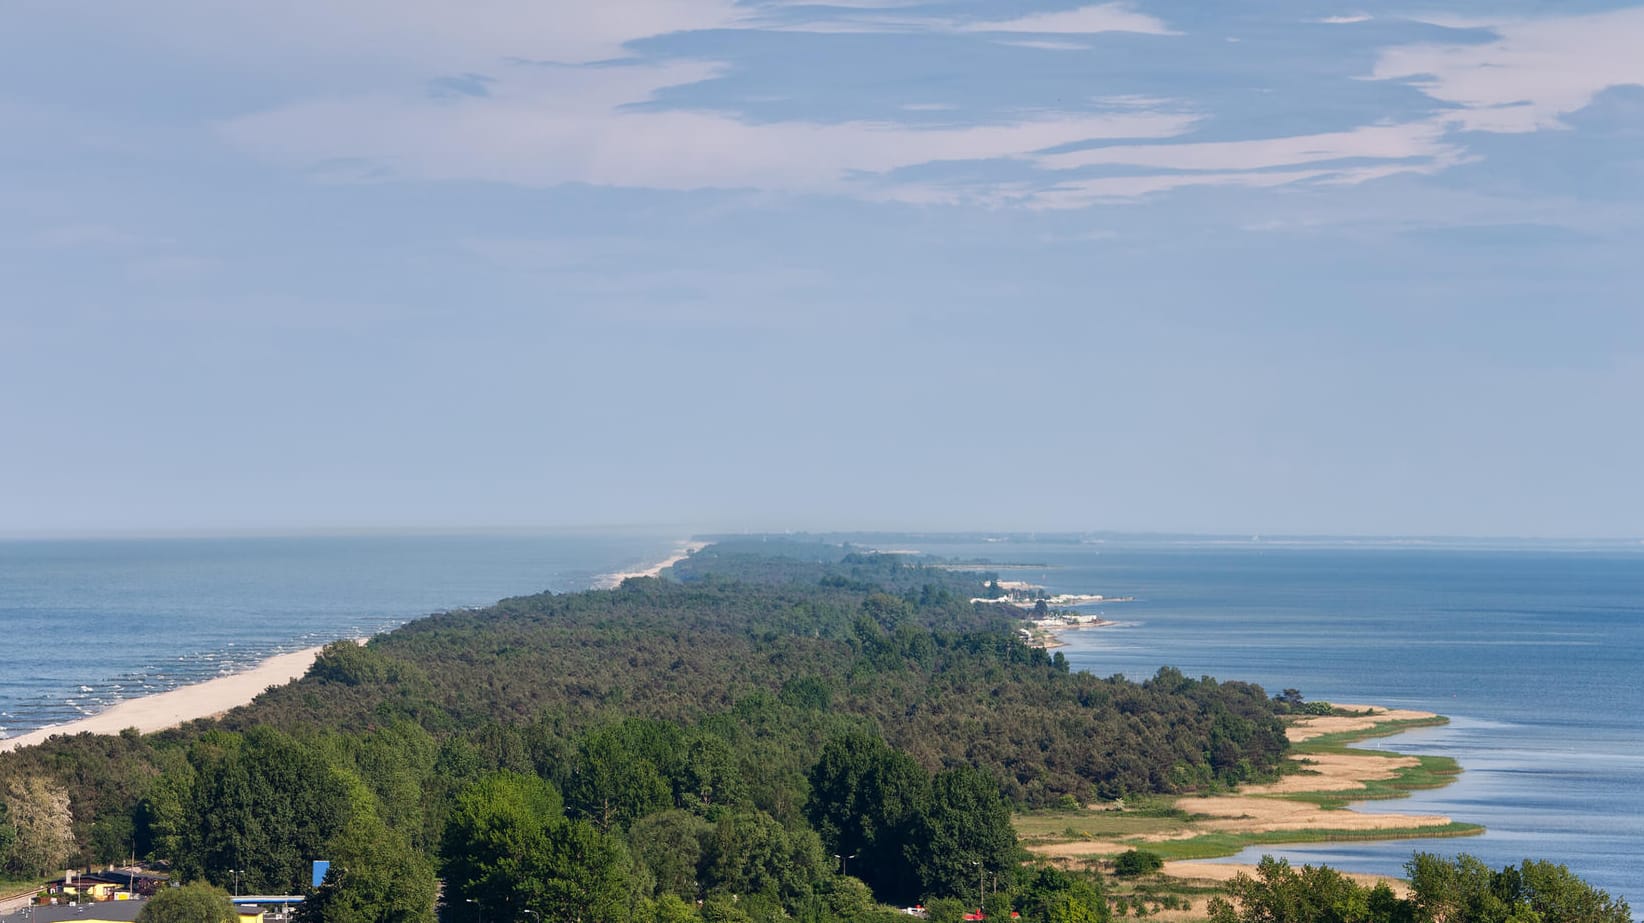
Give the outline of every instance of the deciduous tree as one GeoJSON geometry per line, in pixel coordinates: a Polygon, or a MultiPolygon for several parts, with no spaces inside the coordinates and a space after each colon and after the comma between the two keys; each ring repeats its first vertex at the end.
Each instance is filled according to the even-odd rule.
{"type": "Polygon", "coordinates": [[[163,889],[148,900],[136,918],[137,923],[237,923],[238,917],[227,892],[204,882],[195,882],[181,887],[163,889]]]}
{"type": "Polygon", "coordinates": [[[29,775],[12,779],[4,790],[6,814],[11,832],[10,848],[4,855],[5,870],[14,877],[38,877],[60,869],[76,850],[69,796],[66,789],[42,776],[29,775]]]}

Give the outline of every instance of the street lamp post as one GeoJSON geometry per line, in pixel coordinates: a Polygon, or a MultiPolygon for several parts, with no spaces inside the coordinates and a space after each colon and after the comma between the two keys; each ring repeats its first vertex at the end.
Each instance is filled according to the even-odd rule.
{"type": "Polygon", "coordinates": [[[234,896],[238,896],[240,881],[240,877],[243,873],[244,870],[236,869],[230,869],[234,881],[233,892],[234,896]]]}
{"type": "Polygon", "coordinates": [[[476,923],[483,923],[483,907],[476,899],[471,898],[466,899],[466,903],[473,904],[476,909],[476,923]]]}
{"type": "Polygon", "coordinates": [[[541,919],[540,914],[536,911],[528,908],[521,911],[521,915],[529,915],[535,919],[536,923],[540,923],[541,919]]]}
{"type": "Polygon", "coordinates": [[[841,864],[841,876],[848,875],[848,861],[857,857],[858,853],[853,853],[848,855],[838,854],[833,854],[835,858],[840,860],[841,864]]]}

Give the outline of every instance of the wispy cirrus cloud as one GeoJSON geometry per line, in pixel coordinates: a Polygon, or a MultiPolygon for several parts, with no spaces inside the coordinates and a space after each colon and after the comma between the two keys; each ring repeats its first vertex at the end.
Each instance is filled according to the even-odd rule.
{"type": "MultiPolygon", "coordinates": [[[[824,33],[996,33],[1014,35],[1094,35],[1104,33],[1125,33],[1155,35],[1180,35],[1159,18],[1139,11],[1130,3],[1110,2],[1051,12],[1035,13],[1008,19],[990,19],[950,15],[938,16],[911,12],[905,4],[777,4],[748,15],[741,28],[824,33]]],[[[1065,51],[1070,45],[1029,44],[1025,38],[1018,45],[1065,51]]]]}
{"type": "Polygon", "coordinates": [[[220,130],[236,146],[299,169],[355,163],[355,178],[446,180],[477,179],[537,186],[577,183],[666,189],[753,188],[790,192],[849,191],[854,177],[936,162],[1021,157],[1057,146],[1103,139],[1159,139],[1189,131],[1197,117],[1191,113],[1136,110],[1025,113],[1015,120],[958,126],[920,127],[893,121],[856,120],[830,123],[797,120],[754,124],[723,112],[635,107],[663,88],[702,81],[721,70],[712,63],[683,61],[621,67],[524,69],[492,87],[487,96],[430,100],[425,97],[373,95],[296,104],[228,121],[220,130]]]}
{"type": "MultiPolygon", "coordinates": [[[[918,33],[956,42],[1004,43],[1070,55],[1090,51],[1077,37],[1110,33],[1179,36],[1164,20],[1126,3],[1104,3],[993,20],[932,15],[903,3],[866,0],[824,5],[689,0],[654,22],[623,12],[578,12],[566,26],[581,38],[557,37],[544,59],[590,66],[465,68],[461,77],[424,80],[437,100],[381,90],[300,101],[226,121],[220,130],[237,148],[326,177],[359,180],[483,180],[541,187],[570,183],[657,189],[743,188],[795,193],[825,192],[879,199],[1061,208],[1142,197],[1192,186],[1265,188],[1293,184],[1357,184],[1400,174],[1430,175],[1473,160],[1456,130],[1523,131],[1552,127],[1609,85],[1644,81],[1644,62],[1632,49],[1644,45],[1644,10],[1465,26],[1495,29],[1497,40],[1476,44],[1421,43],[1383,48],[1368,80],[1409,82],[1446,107],[1437,111],[1403,111],[1357,127],[1265,137],[1201,140],[1190,136],[1209,114],[1174,99],[1134,93],[1105,102],[1088,98],[967,117],[962,107],[937,126],[898,119],[931,104],[911,104],[873,118],[747,117],[748,96],[695,105],[665,102],[676,90],[737,76],[731,62],[649,57],[629,47],[636,39],[681,31],[918,33]],[[966,169],[944,182],[913,174],[915,168],[954,163],[1005,163],[1007,169],[966,169]]],[[[478,55],[535,47],[517,39],[544,24],[533,10],[507,0],[515,28],[458,32],[456,44],[478,55]]],[[[445,15],[418,0],[402,30],[421,36],[445,15]]],[[[1367,21],[1369,15],[1353,12],[1316,21],[1339,24],[1367,21]]]]}
{"type": "Polygon", "coordinates": [[[408,71],[456,73],[484,68],[511,57],[584,64],[624,56],[631,42],[687,31],[734,27],[748,20],[751,10],[732,0],[624,0],[620,3],[543,2],[539,0],[488,0],[475,6],[431,0],[295,0],[275,5],[239,0],[202,5],[188,0],[154,0],[142,4],[97,6],[95,22],[101,27],[202,58],[229,58],[252,68],[285,68],[293,59],[335,81],[339,71],[356,74],[408,71]]]}
{"type": "Polygon", "coordinates": [[[1252,171],[1336,161],[1370,160],[1428,165],[1446,165],[1458,162],[1464,151],[1445,139],[1444,127],[1427,122],[1370,126],[1339,132],[1245,140],[1144,145],[1113,145],[1039,155],[1034,159],[1047,168],[1063,170],[1093,167],[1130,166],[1175,170],[1252,171]]]}
{"type": "Polygon", "coordinates": [[[1488,29],[1496,35],[1490,42],[1461,44],[1422,43],[1384,49],[1373,69],[1373,79],[1407,81],[1434,99],[1454,106],[1443,118],[1464,130],[1515,133],[1564,128],[1563,117],[1588,106],[1599,93],[1611,87],[1644,83],[1644,6],[1592,14],[1504,20],[1432,19],[1433,23],[1458,28],[1488,29]]]}
{"type": "Polygon", "coordinates": [[[1135,10],[1130,4],[1114,2],[1081,7],[1070,10],[1032,14],[1007,20],[968,22],[963,28],[972,31],[1054,34],[1095,34],[1109,32],[1121,32],[1160,35],[1177,35],[1161,19],[1135,10]]]}

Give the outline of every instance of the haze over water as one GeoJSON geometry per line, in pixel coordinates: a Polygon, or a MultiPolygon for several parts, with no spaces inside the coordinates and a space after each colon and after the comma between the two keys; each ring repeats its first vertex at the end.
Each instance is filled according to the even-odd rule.
{"type": "Polygon", "coordinates": [[[1441,813],[1490,828],[1482,837],[1327,844],[1305,848],[1252,850],[1239,858],[1253,862],[1263,854],[1397,875],[1413,850],[1472,853],[1496,867],[1528,858],[1549,858],[1637,906],[1644,898],[1644,717],[1644,548],[1528,547],[1163,544],[1085,545],[992,542],[974,545],[914,544],[927,553],[1050,565],[1004,572],[1005,577],[1045,585],[1050,591],[1137,597],[1134,602],[1082,608],[1120,622],[1115,627],[1065,632],[1063,651],[1076,669],[1143,680],[1167,664],[1189,675],[1258,681],[1270,692],[1296,687],[1311,699],[1417,708],[1447,714],[1450,726],[1398,735],[1366,746],[1454,756],[1465,769],[1456,784],[1403,799],[1362,805],[1366,811],[1441,813]]]}

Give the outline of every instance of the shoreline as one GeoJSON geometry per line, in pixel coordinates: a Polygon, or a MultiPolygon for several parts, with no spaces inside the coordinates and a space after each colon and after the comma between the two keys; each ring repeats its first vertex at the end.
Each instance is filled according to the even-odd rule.
{"type": "MultiPolygon", "coordinates": [[[[1055,861],[1090,861],[1135,848],[1158,852],[1166,861],[1161,874],[1183,882],[1222,882],[1239,872],[1254,872],[1255,865],[1227,860],[1248,847],[1275,847],[1341,840],[1387,840],[1475,835],[1484,829],[1440,815],[1358,812],[1351,806],[1369,801],[1406,796],[1410,789],[1446,785],[1459,768],[1433,770],[1423,759],[1387,751],[1353,749],[1352,743],[1448,722],[1436,713],[1337,703],[1337,709],[1360,714],[1298,717],[1288,723],[1285,732],[1295,749],[1289,758],[1302,768],[1271,782],[1242,785],[1232,794],[1185,795],[1171,800],[1179,819],[1158,821],[1154,827],[1131,829],[1103,818],[1124,813],[1086,809],[1082,815],[1094,829],[1071,841],[1054,834],[1038,844],[1025,844],[1030,852],[1055,861]]],[[[1393,877],[1338,869],[1364,883],[1385,879],[1397,890],[1403,883],[1393,877]]]]}
{"type": "Polygon", "coordinates": [[[616,572],[599,576],[593,584],[592,589],[614,589],[630,578],[655,578],[660,576],[661,572],[707,546],[708,542],[692,540],[687,540],[676,543],[675,551],[668,557],[659,563],[640,570],[616,572]]]}
{"type": "Polygon", "coordinates": [[[284,685],[305,675],[325,646],[320,645],[271,657],[246,670],[152,694],[121,701],[93,715],[65,723],[37,729],[18,736],[0,739],[0,754],[38,744],[56,736],[73,736],[83,733],[116,735],[128,728],[134,728],[143,733],[151,733],[179,726],[194,720],[213,717],[251,702],[270,687],[284,685]]]}
{"type": "MultiPolygon", "coordinates": [[[[171,729],[198,719],[215,717],[249,703],[270,687],[284,685],[304,677],[325,646],[318,645],[270,657],[246,670],[115,703],[102,711],[67,722],[31,730],[16,736],[0,738],[0,754],[45,742],[55,736],[73,736],[83,733],[116,735],[132,727],[145,734],[171,729]]],[[[654,577],[708,544],[704,541],[679,541],[674,552],[663,561],[643,569],[602,575],[593,582],[592,589],[612,589],[631,577],[654,577]]],[[[355,639],[362,644],[368,639],[355,639]]]]}

